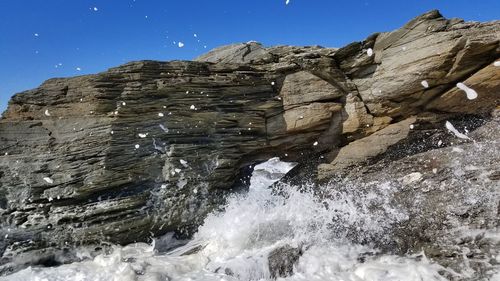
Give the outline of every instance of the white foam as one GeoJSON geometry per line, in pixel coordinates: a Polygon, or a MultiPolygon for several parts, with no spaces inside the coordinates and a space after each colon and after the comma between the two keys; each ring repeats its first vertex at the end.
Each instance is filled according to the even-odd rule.
{"type": "Polygon", "coordinates": [[[52,179],[49,177],[44,177],[43,180],[48,183],[51,184],[54,182],[53,179],[52,179]]]}
{"type": "Polygon", "coordinates": [[[271,185],[283,177],[290,170],[298,164],[294,163],[285,162],[281,161],[279,157],[274,157],[265,162],[262,163],[255,166],[252,176],[250,180],[250,184],[251,188],[265,188],[271,185]]]}
{"type": "Polygon", "coordinates": [[[288,5],[290,2],[290,0],[286,0],[285,4],[288,5]]]}
{"type": "Polygon", "coordinates": [[[187,167],[188,167],[188,162],[186,160],[180,159],[179,162],[180,162],[182,166],[187,167]]]}
{"type": "Polygon", "coordinates": [[[478,96],[477,92],[469,87],[462,83],[457,83],[457,87],[465,92],[468,99],[471,100],[476,99],[478,96]]]}
{"type": "Polygon", "coordinates": [[[414,172],[407,175],[405,175],[402,179],[402,183],[405,185],[410,185],[420,181],[422,178],[422,174],[419,172],[414,172]]]}
{"type": "MultiPolygon", "coordinates": [[[[122,247],[114,246],[112,253],[100,255],[87,261],[47,268],[28,268],[8,276],[11,281],[39,280],[50,281],[101,281],[190,280],[195,281],[246,280],[271,280],[267,257],[272,250],[285,245],[302,248],[303,253],[295,266],[293,275],[279,280],[336,281],[415,280],[438,281],[446,280],[437,273],[441,268],[424,258],[418,259],[413,256],[401,257],[379,253],[369,246],[356,244],[347,239],[349,231],[354,228],[362,237],[379,236],[396,224],[409,218],[389,204],[394,188],[388,184],[381,184],[372,190],[361,189],[357,186],[327,186],[333,192],[324,199],[318,198],[307,185],[299,187],[284,185],[273,188],[268,188],[293,168],[297,164],[284,162],[277,158],[272,159],[255,166],[248,193],[230,196],[224,211],[210,214],[189,243],[165,254],[156,253],[154,244],[137,243],[122,247]],[[359,257],[364,257],[365,261],[361,262],[359,257]],[[374,255],[363,256],[366,252],[374,255]],[[201,249],[190,254],[196,248],[201,249]]],[[[181,173],[177,186],[182,189],[188,182],[181,173]]],[[[196,193],[202,193],[201,188],[196,188],[196,193]]]]}
{"type": "Polygon", "coordinates": [[[166,133],[168,133],[169,132],[168,127],[167,129],[164,125],[160,124],[159,123],[159,127],[166,133]]]}
{"type": "Polygon", "coordinates": [[[180,48],[184,47],[184,43],[182,42],[178,42],[178,47],[180,48]]]}
{"type": "Polygon", "coordinates": [[[141,138],[146,138],[148,134],[149,133],[140,133],[137,135],[141,138]]]}
{"type": "Polygon", "coordinates": [[[446,125],[445,123],[446,128],[456,136],[459,138],[464,139],[470,139],[469,137],[461,133],[448,121],[446,121],[446,125]]]}
{"type": "Polygon", "coordinates": [[[139,144],[135,144],[134,148],[135,146],[135,149],[139,149],[140,147],[140,145],[139,144]]]}
{"type": "Polygon", "coordinates": [[[164,113],[160,113],[162,112],[158,113],[159,118],[160,117],[164,117],[164,113]]]}

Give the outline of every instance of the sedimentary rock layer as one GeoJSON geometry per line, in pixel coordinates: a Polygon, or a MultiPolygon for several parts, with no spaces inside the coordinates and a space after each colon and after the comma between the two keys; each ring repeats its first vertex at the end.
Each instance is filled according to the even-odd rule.
{"type": "MultiPolygon", "coordinates": [[[[265,48],[255,41],[218,48],[192,61],[147,61],[133,62],[93,75],[48,80],[38,88],[15,95],[0,120],[0,219],[2,240],[0,246],[4,263],[26,251],[42,251],[104,241],[126,244],[170,231],[189,231],[198,225],[207,213],[221,206],[225,195],[245,183],[245,177],[253,164],[273,156],[312,165],[312,178],[316,178],[318,162],[320,178],[327,179],[360,164],[376,161],[392,146],[402,142],[418,141],[411,132],[413,126],[433,130],[444,127],[444,119],[469,114],[479,115],[485,118],[500,104],[500,68],[493,65],[500,56],[500,21],[481,23],[444,18],[435,10],[414,19],[398,30],[374,34],[361,42],[356,42],[339,49],[283,46],[265,48]],[[461,83],[477,91],[477,98],[470,100],[457,83],[461,83]]],[[[438,148],[432,145],[419,147],[414,153],[438,148]]]]}

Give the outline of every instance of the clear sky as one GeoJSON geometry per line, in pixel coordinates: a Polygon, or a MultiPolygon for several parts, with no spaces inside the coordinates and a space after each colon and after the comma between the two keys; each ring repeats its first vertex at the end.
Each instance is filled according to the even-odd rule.
{"type": "Polygon", "coordinates": [[[191,59],[217,46],[233,43],[255,40],[267,45],[319,45],[327,47],[340,47],[354,41],[360,41],[373,32],[394,30],[413,17],[432,9],[438,9],[447,17],[459,17],[467,20],[486,21],[500,18],[500,0],[292,0],[286,5],[285,0],[77,0],[0,0],[0,113],[4,110],[9,98],[15,93],[36,87],[48,78],[72,76],[99,72],[128,61],[148,59],[160,60],[191,59]],[[185,45],[181,49],[177,42],[181,42],[185,45]]]}

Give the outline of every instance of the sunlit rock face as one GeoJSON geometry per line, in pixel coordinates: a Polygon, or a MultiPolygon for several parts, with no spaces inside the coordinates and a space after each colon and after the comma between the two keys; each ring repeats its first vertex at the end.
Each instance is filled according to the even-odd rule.
{"type": "MultiPolygon", "coordinates": [[[[500,100],[500,68],[493,63],[500,57],[500,22],[478,23],[444,18],[435,10],[414,19],[396,31],[376,34],[340,49],[283,46],[267,47],[251,42],[218,48],[192,61],[155,62],[149,61],[132,62],[95,75],[48,80],[38,88],[14,96],[0,122],[0,205],[3,263],[25,251],[37,251],[36,258],[25,263],[36,263],[40,256],[50,256],[52,250],[107,241],[118,243],[141,241],[171,231],[189,233],[199,225],[208,213],[223,204],[225,195],[245,184],[249,166],[275,156],[300,163],[295,172],[298,178],[305,176],[323,181],[365,167],[369,170],[356,175],[366,175],[378,163],[396,163],[407,156],[434,150],[438,159],[450,152],[440,148],[457,143],[443,125],[446,120],[452,120],[460,131],[476,129],[489,119],[500,100]],[[477,97],[471,99],[456,83],[461,83],[477,92],[477,97]]],[[[404,183],[420,182],[422,171],[408,169],[404,183]]],[[[492,184],[498,185],[498,176],[488,177],[492,184]]],[[[402,242],[408,249],[419,242],[402,242]]]]}

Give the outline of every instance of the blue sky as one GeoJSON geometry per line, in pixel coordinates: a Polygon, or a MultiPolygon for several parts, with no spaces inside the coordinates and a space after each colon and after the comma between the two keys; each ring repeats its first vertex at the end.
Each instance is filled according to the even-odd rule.
{"type": "Polygon", "coordinates": [[[417,1],[403,0],[291,0],[287,6],[284,0],[79,0],[0,0],[0,113],[4,110],[10,97],[15,93],[36,87],[48,78],[72,76],[100,72],[112,67],[132,60],[153,59],[158,60],[191,59],[217,46],[238,42],[255,40],[267,45],[289,44],[294,45],[321,45],[327,47],[340,47],[354,41],[360,41],[373,32],[391,30],[397,28],[415,16],[432,9],[438,9],[447,17],[459,17],[467,20],[486,21],[500,18],[500,0],[421,0],[417,1]],[[185,44],[181,49],[177,45],[179,41],[185,44]]]}

